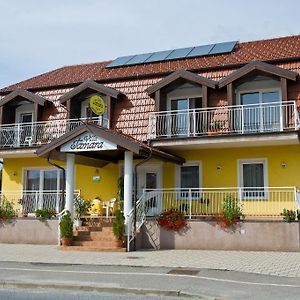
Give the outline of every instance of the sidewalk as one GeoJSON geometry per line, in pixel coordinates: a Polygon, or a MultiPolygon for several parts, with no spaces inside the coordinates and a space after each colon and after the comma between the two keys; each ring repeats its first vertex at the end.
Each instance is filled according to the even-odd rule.
{"type": "Polygon", "coordinates": [[[86,252],[59,251],[57,246],[28,245],[0,244],[0,263],[4,261],[49,263],[66,264],[110,265],[115,266],[163,267],[181,267],[203,269],[211,269],[237,271],[242,272],[289,277],[300,277],[300,253],[290,252],[257,252],[235,251],[215,251],[193,250],[172,250],[150,251],[142,251],[126,253],[86,252]]]}

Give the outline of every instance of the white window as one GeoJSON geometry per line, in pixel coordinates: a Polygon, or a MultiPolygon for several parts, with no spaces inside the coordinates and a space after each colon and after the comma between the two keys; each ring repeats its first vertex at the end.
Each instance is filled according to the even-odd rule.
{"type": "Polygon", "coordinates": [[[187,198],[189,195],[189,191],[191,191],[192,197],[193,198],[197,198],[198,195],[199,197],[199,190],[201,187],[201,162],[187,162],[182,166],[178,166],[177,169],[177,187],[181,189],[180,196],[181,198],[186,196],[187,198]]]}
{"type": "Polygon", "coordinates": [[[282,130],[283,123],[282,122],[281,96],[280,89],[263,89],[257,90],[243,91],[239,92],[239,103],[246,106],[243,109],[243,114],[241,117],[243,121],[243,132],[275,131],[282,130]]]}
{"type": "Polygon", "coordinates": [[[57,191],[62,190],[63,186],[64,186],[62,170],[52,169],[25,169],[24,172],[24,182],[23,189],[29,191],[57,191]]]}
{"type": "Polygon", "coordinates": [[[250,160],[239,160],[238,165],[239,181],[239,185],[241,188],[241,198],[246,199],[265,199],[266,197],[267,177],[267,159],[252,159],[250,160]]]}
{"type": "Polygon", "coordinates": [[[87,99],[81,103],[81,118],[87,118],[95,120],[99,124],[105,127],[109,127],[108,115],[108,111],[107,108],[105,112],[102,116],[98,116],[90,110],[88,102],[89,102],[89,99],[87,99]]]}

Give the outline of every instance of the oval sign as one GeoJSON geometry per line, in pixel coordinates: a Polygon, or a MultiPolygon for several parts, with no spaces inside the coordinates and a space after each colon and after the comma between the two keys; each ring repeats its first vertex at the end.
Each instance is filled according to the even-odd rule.
{"type": "Polygon", "coordinates": [[[89,106],[92,111],[97,115],[103,115],[105,113],[106,109],[106,105],[103,99],[98,95],[94,95],[90,97],[89,102],[89,106]]]}

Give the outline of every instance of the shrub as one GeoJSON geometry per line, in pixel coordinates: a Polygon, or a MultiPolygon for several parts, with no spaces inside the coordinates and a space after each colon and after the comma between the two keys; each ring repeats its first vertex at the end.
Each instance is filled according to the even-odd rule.
{"type": "Polygon", "coordinates": [[[78,197],[74,200],[75,212],[75,219],[79,220],[83,215],[87,214],[90,209],[92,206],[92,201],[90,200],[84,200],[83,198],[79,197],[78,197]]]}
{"type": "Polygon", "coordinates": [[[15,215],[15,212],[13,208],[13,204],[10,200],[9,202],[4,196],[2,199],[2,201],[0,201],[0,222],[3,221],[8,221],[12,219],[15,215]]]}
{"type": "Polygon", "coordinates": [[[281,215],[283,216],[283,220],[287,222],[292,222],[296,220],[296,218],[297,216],[299,221],[299,211],[298,211],[283,209],[283,213],[281,215]]]}
{"type": "Polygon", "coordinates": [[[162,227],[168,230],[172,230],[177,232],[181,230],[187,226],[187,221],[186,221],[183,213],[177,210],[173,209],[170,209],[160,214],[157,220],[158,224],[162,227]]]}
{"type": "Polygon", "coordinates": [[[242,212],[242,207],[238,200],[231,195],[229,194],[224,198],[223,203],[222,211],[218,220],[222,227],[229,227],[237,223],[240,219],[244,217],[243,213],[242,212]]]}
{"type": "Polygon", "coordinates": [[[37,209],[35,212],[36,217],[40,219],[39,220],[42,222],[44,222],[48,219],[52,219],[51,218],[56,216],[56,211],[53,209],[46,208],[42,209],[37,209]]]}
{"type": "Polygon", "coordinates": [[[73,222],[71,218],[71,215],[69,211],[67,211],[63,217],[62,217],[59,225],[60,227],[60,234],[61,238],[67,238],[72,239],[73,235],[73,222]]]}
{"type": "Polygon", "coordinates": [[[121,240],[124,241],[125,233],[125,219],[123,213],[118,209],[115,214],[115,218],[113,224],[113,232],[117,240],[121,240]]]}

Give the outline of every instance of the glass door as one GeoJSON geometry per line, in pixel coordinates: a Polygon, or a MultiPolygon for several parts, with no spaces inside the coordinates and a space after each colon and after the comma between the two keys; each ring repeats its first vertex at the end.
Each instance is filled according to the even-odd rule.
{"type": "Polygon", "coordinates": [[[175,100],[171,100],[171,120],[170,124],[171,128],[170,129],[171,135],[181,135],[186,136],[184,135],[189,135],[189,117],[188,115],[189,103],[188,99],[177,99],[175,100]]]}
{"type": "Polygon", "coordinates": [[[20,113],[19,120],[20,125],[18,135],[19,142],[18,143],[19,145],[23,145],[25,144],[31,146],[31,145],[33,138],[33,124],[32,126],[33,117],[32,113],[20,113]]]}
{"type": "Polygon", "coordinates": [[[138,172],[138,176],[139,180],[138,185],[139,189],[138,194],[140,197],[142,194],[145,190],[145,203],[147,215],[152,216],[159,214],[162,210],[161,191],[156,190],[161,188],[161,170],[160,166],[156,166],[147,166],[141,167],[138,172]]]}

